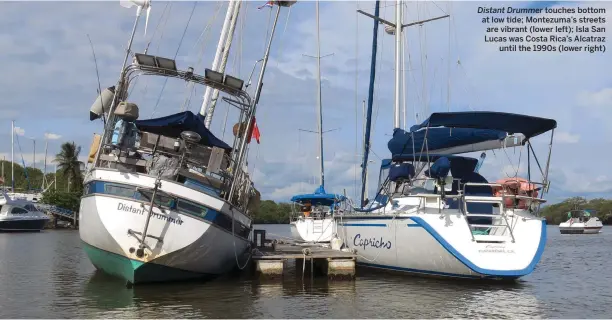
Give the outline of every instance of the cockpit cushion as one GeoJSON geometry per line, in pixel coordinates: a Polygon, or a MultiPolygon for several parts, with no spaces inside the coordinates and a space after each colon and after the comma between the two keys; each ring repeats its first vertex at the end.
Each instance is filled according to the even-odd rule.
{"type": "Polygon", "coordinates": [[[449,173],[450,172],[451,164],[449,159],[445,157],[441,157],[435,161],[428,170],[425,171],[425,175],[431,178],[436,179],[444,179],[449,173]]]}
{"type": "Polygon", "coordinates": [[[404,179],[409,179],[413,178],[415,174],[415,170],[413,165],[410,163],[397,163],[399,164],[395,164],[390,167],[388,176],[390,181],[396,182],[397,180],[404,179]]]}

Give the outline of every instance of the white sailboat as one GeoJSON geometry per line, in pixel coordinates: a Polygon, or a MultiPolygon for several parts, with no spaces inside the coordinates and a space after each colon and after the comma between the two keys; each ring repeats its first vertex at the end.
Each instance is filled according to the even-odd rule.
{"type": "MultiPolygon", "coordinates": [[[[192,68],[179,70],[174,60],[145,54],[136,53],[132,64],[127,64],[132,41],[142,10],[150,10],[150,1],[132,0],[139,7],[116,89],[103,91],[92,107],[92,117],[105,116],[105,130],[100,139],[95,139],[90,153],[92,165],[84,180],[85,190],[79,210],[80,236],[86,253],[96,268],[125,280],[130,284],[216,277],[243,263],[238,257],[250,246],[249,234],[252,228],[251,214],[258,205],[259,193],[255,188],[245,167],[245,162],[264,74],[281,7],[291,6],[295,1],[279,1],[269,2],[278,6],[253,97],[244,90],[242,80],[215,70],[206,69],[204,75],[196,74],[192,68]],[[240,110],[239,128],[232,146],[215,137],[205,125],[205,109],[196,115],[188,111],[155,119],[139,120],[138,106],[128,101],[128,88],[135,78],[143,75],[173,78],[214,89],[227,96],[226,101],[240,110]]],[[[228,7],[234,20],[239,11],[228,7]]],[[[221,36],[220,45],[228,44],[221,36]]]]}
{"type": "MultiPolygon", "coordinates": [[[[336,215],[338,233],[346,245],[358,254],[357,263],[363,266],[419,275],[476,279],[516,279],[533,271],[543,252],[546,240],[546,221],[537,214],[549,185],[548,174],[552,136],[545,168],[541,167],[530,140],[541,134],[556,129],[556,121],[523,115],[497,112],[456,112],[434,113],[422,123],[412,127],[408,132],[400,129],[399,94],[401,86],[400,67],[402,26],[401,15],[402,5],[398,0],[396,8],[395,34],[396,38],[396,87],[393,137],[388,144],[392,157],[382,161],[378,190],[374,200],[368,203],[362,198],[362,206],[352,213],[336,215]],[[528,167],[535,160],[542,176],[542,182],[532,182],[530,168],[526,180],[529,187],[518,191],[505,183],[491,183],[478,173],[479,159],[455,155],[459,153],[505,148],[506,142],[514,140],[520,133],[524,139],[514,145],[528,149],[528,167]]],[[[370,99],[364,163],[367,163],[373,75],[370,85],[370,99]]],[[[378,1],[374,18],[378,19],[378,1]]],[[[378,21],[373,29],[376,38],[378,21]]],[[[377,53],[373,44],[373,61],[377,53]]]]}
{"type": "Polygon", "coordinates": [[[317,41],[317,73],[317,108],[319,152],[318,156],[319,164],[320,184],[313,194],[303,194],[292,196],[291,201],[294,205],[290,223],[292,236],[298,240],[309,242],[330,242],[336,231],[335,223],[333,218],[333,214],[341,211],[346,199],[345,195],[329,194],[325,191],[323,145],[322,110],[321,92],[320,53],[319,7],[319,1],[316,1],[316,19],[317,41]]]}
{"type": "MultiPolygon", "coordinates": [[[[42,192],[40,192],[29,190],[25,192],[15,192],[14,165],[15,162],[14,157],[14,144],[15,130],[14,121],[11,121],[11,175],[12,179],[10,188],[4,188],[4,191],[9,191],[5,194],[12,199],[17,200],[23,200],[28,202],[37,203],[42,199],[42,192]]],[[[23,169],[28,170],[23,162],[24,166],[23,169]]],[[[35,149],[32,154],[35,158],[35,149]]],[[[27,175],[27,170],[25,174],[27,175]]]]}

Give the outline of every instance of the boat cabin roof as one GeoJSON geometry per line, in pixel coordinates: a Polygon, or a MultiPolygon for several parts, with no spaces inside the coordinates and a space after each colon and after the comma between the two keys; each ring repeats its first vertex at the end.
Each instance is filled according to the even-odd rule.
{"type": "Polygon", "coordinates": [[[556,120],[525,115],[501,112],[481,111],[472,111],[468,112],[450,112],[434,113],[422,123],[411,127],[410,131],[414,132],[427,127],[463,128],[478,129],[501,131],[511,134],[521,133],[528,139],[556,128],[557,124],[556,120]]]}
{"type": "Polygon", "coordinates": [[[295,195],[291,199],[291,201],[300,204],[304,204],[309,203],[312,205],[319,205],[330,206],[336,203],[342,202],[346,200],[345,196],[337,194],[330,194],[325,192],[324,188],[321,186],[316,189],[314,193],[308,194],[295,195]]]}

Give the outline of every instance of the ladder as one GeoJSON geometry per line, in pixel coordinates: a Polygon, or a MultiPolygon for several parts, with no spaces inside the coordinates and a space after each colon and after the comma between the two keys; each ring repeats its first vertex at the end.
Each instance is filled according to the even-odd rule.
{"type": "Polygon", "coordinates": [[[323,231],[323,224],[324,220],[317,219],[313,219],[313,234],[321,234],[323,231]]]}
{"type": "Polygon", "coordinates": [[[512,229],[509,223],[505,212],[504,201],[503,197],[493,196],[465,195],[465,186],[494,186],[498,184],[482,183],[466,183],[463,187],[463,216],[470,230],[472,241],[483,242],[505,242],[508,236],[504,236],[506,230],[508,231],[512,242],[513,244],[515,240],[512,229]],[[493,214],[471,213],[468,210],[468,203],[476,203],[497,204],[499,208],[499,215],[493,214]],[[471,224],[468,219],[469,217],[480,218],[492,218],[492,224],[471,224]],[[488,234],[474,234],[475,228],[485,228],[489,230],[488,234]],[[490,232],[492,228],[503,229],[500,235],[497,231],[491,236],[490,232]]]}

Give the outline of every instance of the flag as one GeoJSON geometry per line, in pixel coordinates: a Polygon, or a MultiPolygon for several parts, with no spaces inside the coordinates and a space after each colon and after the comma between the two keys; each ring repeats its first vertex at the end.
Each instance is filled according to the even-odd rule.
{"type": "Polygon", "coordinates": [[[253,126],[252,137],[256,139],[257,143],[260,144],[260,132],[257,125],[255,117],[253,117],[253,126]]]}
{"type": "Polygon", "coordinates": [[[274,1],[269,1],[267,2],[263,5],[257,8],[259,10],[265,7],[273,7],[274,1]]]}
{"type": "Polygon", "coordinates": [[[0,183],[4,184],[4,177],[0,177],[0,183]]]}

